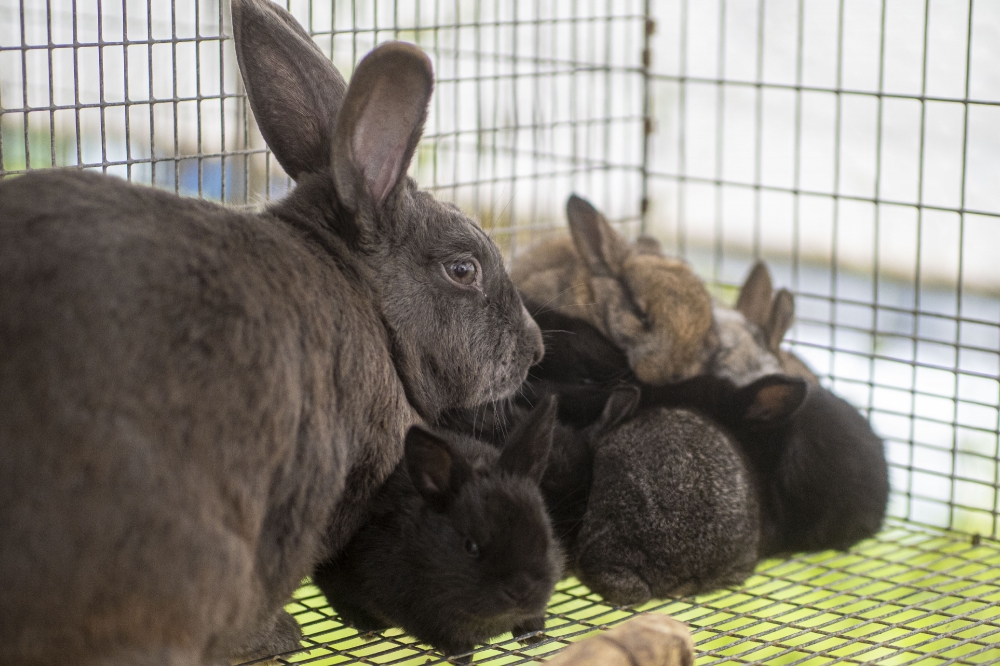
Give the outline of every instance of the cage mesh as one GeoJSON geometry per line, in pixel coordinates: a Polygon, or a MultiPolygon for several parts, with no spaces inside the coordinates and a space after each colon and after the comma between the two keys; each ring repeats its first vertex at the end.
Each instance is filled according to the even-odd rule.
{"type": "MultiPolygon", "coordinates": [[[[356,61],[378,43],[395,38],[414,41],[431,55],[437,78],[430,119],[410,172],[425,187],[477,217],[512,261],[523,246],[564,225],[562,208],[571,191],[588,197],[629,236],[645,230],[691,262],[726,302],[757,257],[768,260],[777,284],[795,292],[798,317],[788,341],[834,390],[863,410],[886,441],[893,488],[888,528],[848,554],[823,553],[764,563],[745,586],[704,597],[656,603],[649,609],[672,614],[693,626],[701,663],[865,663],[983,663],[996,659],[998,593],[988,572],[997,564],[1000,404],[1000,188],[1000,5],[982,0],[843,0],[818,4],[795,0],[288,0],[287,6],[348,79],[356,61]]],[[[215,0],[0,0],[0,178],[51,166],[84,168],[234,205],[256,205],[287,192],[289,181],[259,136],[243,92],[230,35],[228,2],[215,0]]],[[[433,663],[438,657],[394,632],[363,642],[336,620],[308,585],[292,604],[313,649],[288,661],[326,663],[433,663]]],[[[546,642],[528,649],[503,640],[479,651],[476,660],[522,664],[637,611],[607,607],[571,580],[553,598],[546,642]]]]}
{"type": "MultiPolygon", "coordinates": [[[[656,601],[637,608],[609,606],[573,579],[562,582],[550,603],[545,641],[526,647],[506,635],[476,651],[474,663],[521,664],[537,662],[568,644],[645,612],[664,612],[690,625],[698,652],[698,664],[928,664],[989,664],[1000,660],[1000,614],[996,610],[1000,589],[996,575],[1000,551],[995,543],[933,529],[918,529],[894,518],[883,533],[845,553],[820,553],[763,562],[742,587],[698,597],[656,601]]],[[[305,632],[304,650],[277,658],[279,663],[328,665],[345,663],[409,665],[447,663],[445,657],[395,630],[363,637],[339,623],[316,588],[304,585],[288,608],[305,632]]]]}

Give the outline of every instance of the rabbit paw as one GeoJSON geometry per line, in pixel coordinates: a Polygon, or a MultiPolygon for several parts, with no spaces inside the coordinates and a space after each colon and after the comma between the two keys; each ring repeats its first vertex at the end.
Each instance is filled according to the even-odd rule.
{"type": "Polygon", "coordinates": [[[512,632],[513,636],[521,643],[527,645],[531,645],[541,642],[546,637],[544,636],[545,622],[544,617],[538,617],[529,619],[513,627],[512,632]]]}
{"type": "Polygon", "coordinates": [[[299,626],[293,617],[286,611],[282,609],[268,622],[247,637],[242,644],[229,655],[231,663],[236,664],[268,656],[290,652],[300,648],[302,635],[299,626]]]}
{"type": "Polygon", "coordinates": [[[591,589],[599,594],[606,600],[617,605],[638,605],[649,601],[652,595],[652,590],[646,580],[636,572],[620,566],[609,566],[601,568],[596,571],[581,571],[580,580],[591,589]]]}

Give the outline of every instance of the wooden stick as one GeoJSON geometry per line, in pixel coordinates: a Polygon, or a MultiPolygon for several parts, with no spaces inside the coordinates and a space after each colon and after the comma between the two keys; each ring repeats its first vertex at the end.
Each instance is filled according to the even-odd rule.
{"type": "Polygon", "coordinates": [[[692,666],[694,659],[693,643],[686,625],[666,615],[651,613],[633,618],[614,628],[571,645],[546,662],[545,666],[692,666]]]}

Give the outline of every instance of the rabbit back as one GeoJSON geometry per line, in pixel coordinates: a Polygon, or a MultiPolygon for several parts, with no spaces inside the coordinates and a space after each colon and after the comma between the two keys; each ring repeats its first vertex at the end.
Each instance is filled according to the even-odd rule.
{"type": "Polygon", "coordinates": [[[599,440],[595,445],[593,482],[589,502],[574,552],[581,581],[613,603],[640,604],[654,597],[692,594],[743,581],[756,564],[759,529],[758,507],[747,470],[733,444],[724,433],[698,414],[683,409],[647,408],[599,440]]]}
{"type": "Polygon", "coordinates": [[[792,552],[847,548],[861,540],[873,536],[880,530],[886,511],[889,493],[888,470],[882,440],[875,434],[867,420],[849,403],[825,389],[814,386],[787,431],[787,443],[777,471],[774,490],[778,498],[781,539],[768,546],[772,552],[792,552]]]}
{"type": "MultiPolygon", "coordinates": [[[[392,362],[376,348],[376,322],[346,294],[355,288],[290,230],[269,217],[240,214],[218,206],[87,173],[29,174],[0,184],[0,346],[12,352],[0,357],[1,456],[0,567],[5,595],[4,646],[38,640],[38,631],[66,647],[93,631],[89,641],[122,643],[151,633],[252,625],[256,610],[280,604],[292,590],[289,582],[321,549],[322,530],[301,530],[302,525],[323,526],[343,486],[352,423],[363,423],[364,404],[351,404],[351,387],[332,384],[328,378],[367,374],[391,388],[392,362]],[[100,636],[102,626],[113,627],[113,635],[100,636]],[[343,332],[352,321],[353,340],[343,332]]],[[[406,413],[406,398],[399,389],[386,395],[384,409],[406,413]]],[[[187,636],[194,645],[207,636],[187,636]]]]}

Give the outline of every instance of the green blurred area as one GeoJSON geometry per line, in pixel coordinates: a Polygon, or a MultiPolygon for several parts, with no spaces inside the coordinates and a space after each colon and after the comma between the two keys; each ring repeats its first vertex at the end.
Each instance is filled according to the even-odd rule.
{"type": "MultiPolygon", "coordinates": [[[[612,608],[574,579],[563,580],[550,602],[545,641],[537,646],[520,646],[506,634],[476,652],[475,663],[504,664],[530,663],[572,643],[644,612],[666,613],[690,625],[696,645],[698,666],[729,664],[809,665],[834,663],[903,665],[984,664],[1000,662],[1000,543],[890,520],[883,533],[846,552],[825,552],[765,561],[742,586],[697,597],[655,601],[638,608],[612,608]]],[[[442,657],[396,629],[362,638],[352,629],[339,624],[317,589],[306,583],[287,609],[297,618],[312,649],[284,657],[291,663],[325,665],[363,663],[409,666],[447,663],[442,657]]]]}

